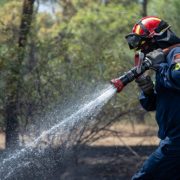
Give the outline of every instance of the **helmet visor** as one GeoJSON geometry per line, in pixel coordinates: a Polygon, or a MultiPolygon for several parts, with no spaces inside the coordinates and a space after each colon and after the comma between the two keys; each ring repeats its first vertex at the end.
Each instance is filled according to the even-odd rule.
{"type": "Polygon", "coordinates": [[[130,49],[139,49],[140,47],[140,46],[145,39],[145,38],[141,36],[134,33],[132,33],[126,36],[125,37],[128,43],[130,49]]]}

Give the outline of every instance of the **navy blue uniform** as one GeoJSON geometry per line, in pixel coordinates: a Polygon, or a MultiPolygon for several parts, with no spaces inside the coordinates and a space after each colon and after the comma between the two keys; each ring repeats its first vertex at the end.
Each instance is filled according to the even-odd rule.
{"type": "Polygon", "coordinates": [[[143,179],[158,180],[180,180],[180,56],[180,47],[176,47],[171,50],[166,57],[166,62],[161,64],[156,74],[156,80],[155,91],[151,96],[146,96],[142,93],[140,97],[140,102],[144,109],[148,111],[156,111],[156,118],[159,128],[158,135],[161,140],[160,144],[156,151],[146,160],[142,168],[133,176],[132,180],[140,179],[145,180],[143,179]]]}

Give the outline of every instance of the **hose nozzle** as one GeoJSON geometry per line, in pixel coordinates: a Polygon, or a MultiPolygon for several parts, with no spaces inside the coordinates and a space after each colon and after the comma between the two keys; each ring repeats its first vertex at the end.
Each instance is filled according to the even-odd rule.
{"type": "Polygon", "coordinates": [[[115,78],[117,79],[113,79],[109,82],[111,82],[111,85],[112,83],[117,90],[117,92],[123,91],[122,90],[124,87],[124,85],[120,78],[115,78]]]}

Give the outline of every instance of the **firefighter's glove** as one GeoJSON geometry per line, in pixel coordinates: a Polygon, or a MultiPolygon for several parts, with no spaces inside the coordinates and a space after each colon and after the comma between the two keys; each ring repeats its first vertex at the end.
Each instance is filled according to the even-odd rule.
{"type": "Polygon", "coordinates": [[[157,70],[159,69],[159,65],[164,62],[165,62],[165,56],[163,51],[161,50],[163,49],[159,49],[155,50],[147,54],[146,55],[145,59],[150,61],[152,65],[151,66],[152,69],[157,70]]]}
{"type": "Polygon", "coordinates": [[[141,90],[142,90],[144,94],[148,96],[149,95],[153,94],[154,90],[154,85],[150,77],[151,76],[142,76],[138,78],[134,81],[138,84],[138,85],[141,90]]]}

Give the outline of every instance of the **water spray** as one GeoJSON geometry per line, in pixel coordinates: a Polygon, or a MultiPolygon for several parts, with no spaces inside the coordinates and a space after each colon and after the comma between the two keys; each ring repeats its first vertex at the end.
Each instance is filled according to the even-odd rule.
{"type": "MultiPolygon", "coordinates": [[[[101,90],[91,95],[91,99],[88,99],[78,104],[80,107],[75,111],[73,106],[70,109],[71,113],[66,114],[63,119],[58,112],[54,114],[47,117],[46,116],[47,120],[51,120],[52,118],[59,119],[59,122],[58,122],[47,130],[42,133],[31,142],[25,147],[21,149],[15,150],[12,152],[5,158],[0,162],[0,179],[9,180],[13,178],[16,179],[22,179],[25,177],[23,174],[25,170],[31,169],[32,166],[34,169],[38,169],[37,172],[32,173],[32,178],[38,175],[38,178],[45,179],[45,171],[50,170],[50,167],[53,167],[54,160],[46,162],[47,169],[40,171],[42,165],[41,160],[41,156],[43,156],[45,152],[49,149],[49,145],[53,143],[51,140],[55,137],[62,137],[64,141],[68,140],[68,137],[74,129],[78,128],[80,129],[89,123],[93,123],[91,118],[91,122],[88,118],[95,117],[102,108],[112,97],[115,94],[116,90],[114,86],[108,84],[101,90]],[[49,144],[47,144],[42,147],[42,143],[47,136],[49,136],[50,140],[49,144]],[[22,177],[20,176],[22,172],[22,177]],[[94,97],[92,100],[92,96],[94,97]]],[[[68,147],[71,147],[71,142],[67,142],[65,147],[63,147],[59,151],[61,155],[61,159],[63,159],[63,154],[68,151],[68,147]]],[[[76,104],[74,106],[78,106],[76,104]]]]}

